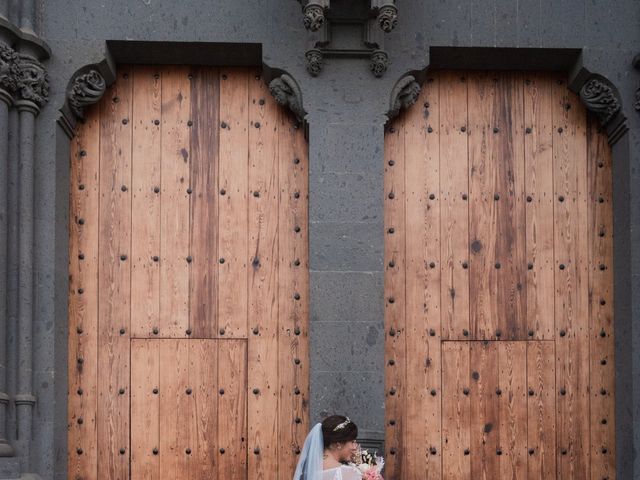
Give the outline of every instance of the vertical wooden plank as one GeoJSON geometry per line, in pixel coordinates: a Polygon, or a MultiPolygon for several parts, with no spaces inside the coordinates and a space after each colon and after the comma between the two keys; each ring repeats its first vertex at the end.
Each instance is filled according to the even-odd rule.
{"type": "Polygon", "coordinates": [[[132,339],[131,344],[131,478],[161,479],[159,450],[160,444],[160,401],[159,397],[160,375],[160,341],[152,339],[132,339]]]}
{"type": "Polygon", "coordinates": [[[219,387],[224,393],[220,395],[218,405],[218,474],[217,478],[233,480],[237,479],[244,480],[251,477],[247,477],[247,352],[247,340],[221,339],[218,341],[218,377],[219,387]]]}
{"type": "Polygon", "coordinates": [[[469,297],[470,307],[470,332],[473,339],[486,339],[495,338],[495,331],[498,326],[496,314],[497,308],[495,294],[497,283],[497,275],[495,267],[496,231],[496,203],[493,198],[497,173],[493,155],[494,143],[491,121],[497,98],[496,86],[489,72],[476,72],[469,75],[468,81],[469,153],[469,221],[470,265],[469,297]]]}
{"type": "Polygon", "coordinates": [[[496,289],[493,296],[497,299],[497,311],[499,335],[495,333],[497,338],[516,340],[525,339],[527,334],[526,309],[526,229],[522,227],[525,222],[524,147],[523,76],[518,72],[503,72],[497,78],[499,95],[492,121],[494,125],[493,134],[498,137],[493,160],[496,166],[497,179],[494,200],[496,204],[496,244],[495,259],[498,264],[496,289]]]}
{"type": "Polygon", "coordinates": [[[160,349],[160,445],[159,451],[161,478],[190,478],[189,465],[187,449],[192,448],[189,444],[190,440],[190,399],[186,389],[191,388],[193,394],[193,388],[189,383],[189,342],[181,339],[159,339],[160,349]]]}
{"type": "Polygon", "coordinates": [[[405,127],[404,113],[385,130],[384,181],[385,202],[384,211],[384,231],[394,227],[394,234],[386,234],[384,244],[385,272],[384,276],[385,306],[385,459],[385,472],[392,478],[403,478],[405,465],[404,430],[406,411],[406,391],[405,387],[407,366],[406,361],[405,309],[406,303],[405,290],[405,127]]]}
{"type": "MultiPolygon", "coordinates": [[[[278,339],[278,222],[279,199],[278,178],[278,120],[279,108],[258,71],[247,71],[249,86],[249,186],[250,193],[249,208],[248,244],[251,267],[248,277],[248,319],[253,333],[248,340],[248,381],[252,394],[248,397],[249,454],[248,477],[253,478],[277,476],[278,468],[278,339]]],[[[297,302],[303,299],[301,291],[282,292],[297,302]]],[[[292,230],[280,232],[281,235],[301,236],[302,232],[292,230]]],[[[289,358],[290,366],[300,368],[302,360],[289,358]]]]}
{"type": "Polygon", "coordinates": [[[462,339],[469,337],[469,278],[468,271],[469,239],[469,208],[468,204],[469,178],[467,125],[468,121],[467,82],[464,72],[442,72],[440,84],[440,160],[441,236],[442,277],[441,286],[442,333],[444,339],[462,339]]]}
{"type": "MultiPolygon", "coordinates": [[[[441,478],[441,415],[440,388],[441,374],[440,341],[440,277],[439,158],[439,79],[435,77],[425,83],[417,103],[418,107],[409,110],[405,119],[405,127],[406,249],[406,339],[407,351],[412,353],[407,364],[407,377],[413,380],[407,384],[407,417],[413,420],[406,424],[407,475],[411,478],[441,478]]],[[[387,235],[394,235],[396,231],[387,229],[387,235]]]]}
{"type": "Polygon", "coordinates": [[[556,432],[555,402],[556,398],[555,369],[555,341],[532,341],[527,343],[527,413],[528,447],[527,474],[526,478],[532,480],[539,480],[556,478],[556,432]]]}
{"type": "Polygon", "coordinates": [[[220,101],[219,176],[220,199],[219,208],[219,255],[224,261],[219,268],[218,313],[219,334],[229,337],[247,338],[247,291],[246,287],[248,278],[248,168],[248,76],[246,68],[225,68],[220,70],[220,101]]]}
{"type": "Polygon", "coordinates": [[[190,176],[189,128],[187,124],[191,115],[190,84],[188,67],[173,66],[162,68],[162,119],[161,142],[162,155],[161,166],[161,228],[160,301],[160,321],[159,334],[163,337],[184,337],[188,328],[189,286],[189,266],[188,259],[192,257],[189,248],[189,213],[190,203],[188,191],[191,187],[190,176]]]}
{"type": "Polygon", "coordinates": [[[554,163],[555,275],[556,298],[555,307],[557,354],[556,372],[557,386],[560,391],[557,397],[557,417],[558,475],[562,478],[589,478],[589,422],[585,422],[580,413],[589,411],[589,349],[588,316],[587,219],[586,112],[578,97],[569,91],[564,80],[558,79],[553,86],[553,117],[554,127],[553,150],[554,163]]]}
{"type": "Polygon", "coordinates": [[[133,98],[132,177],[131,183],[132,199],[131,211],[132,219],[132,250],[131,254],[132,268],[131,333],[132,337],[149,337],[153,335],[153,328],[158,327],[160,302],[160,271],[159,267],[160,243],[160,198],[156,190],[160,185],[161,147],[160,139],[161,97],[161,81],[158,69],[154,67],[134,67],[133,72],[134,94],[133,98]]]}
{"type": "Polygon", "coordinates": [[[468,342],[446,341],[442,345],[442,387],[443,391],[442,408],[443,479],[452,479],[458,480],[471,479],[470,446],[470,422],[471,402],[469,385],[471,380],[469,376],[470,368],[469,356],[470,352],[470,346],[468,342]]]}
{"type": "Polygon", "coordinates": [[[500,468],[498,451],[499,447],[500,429],[498,405],[495,390],[499,381],[498,342],[483,341],[481,342],[470,342],[470,351],[469,355],[470,369],[471,419],[470,425],[471,479],[483,478],[487,479],[500,478],[500,468]]]}
{"type": "Polygon", "coordinates": [[[117,83],[104,95],[101,106],[100,145],[99,273],[98,286],[99,297],[98,404],[97,420],[98,442],[98,479],[129,479],[129,411],[130,359],[131,245],[131,199],[130,195],[132,134],[131,122],[132,108],[132,88],[131,69],[124,67],[119,69],[117,83]]]}
{"type": "Polygon", "coordinates": [[[472,322],[475,328],[476,338],[488,339],[501,338],[511,339],[522,338],[526,327],[524,274],[525,232],[520,226],[524,219],[524,169],[522,97],[522,82],[519,74],[495,73],[489,72],[474,75],[469,87],[470,145],[470,201],[471,281],[472,322]]]}
{"type": "Polygon", "coordinates": [[[526,220],[526,247],[527,277],[526,281],[527,303],[526,309],[528,338],[545,339],[552,339],[554,331],[554,259],[553,255],[554,243],[553,189],[552,112],[552,78],[547,74],[532,73],[525,76],[524,97],[525,134],[526,220]]]}
{"type": "Polygon", "coordinates": [[[219,263],[217,254],[218,242],[218,189],[219,103],[219,72],[217,68],[200,67],[192,70],[191,95],[191,115],[192,125],[190,131],[191,156],[190,173],[192,192],[190,196],[191,203],[190,238],[192,260],[189,298],[190,304],[190,317],[189,324],[194,338],[214,338],[217,334],[217,276],[219,263]]]}
{"type": "Polygon", "coordinates": [[[589,265],[589,310],[590,372],[590,411],[591,479],[615,478],[615,351],[613,324],[613,252],[612,175],[611,154],[606,135],[598,130],[597,120],[592,116],[588,116],[587,147],[588,199],[589,221],[588,229],[589,247],[588,257],[589,265]]]}
{"type": "Polygon", "coordinates": [[[279,336],[278,340],[279,418],[279,479],[286,480],[292,478],[309,426],[309,351],[308,347],[309,331],[308,223],[308,146],[302,129],[292,114],[281,108],[279,113],[278,136],[278,171],[280,191],[278,221],[278,250],[279,256],[278,279],[279,336]],[[296,225],[300,226],[303,235],[293,235],[296,225]],[[301,300],[296,300],[290,292],[300,292],[301,300]],[[302,361],[298,366],[291,362],[297,358],[302,361]]]}
{"type": "Polygon", "coordinates": [[[217,353],[218,341],[205,339],[189,339],[188,344],[189,368],[189,384],[192,389],[192,394],[187,398],[190,404],[189,411],[189,445],[192,453],[188,455],[189,469],[189,479],[200,480],[208,480],[217,469],[217,454],[218,404],[218,378],[217,353]]]}
{"type": "Polygon", "coordinates": [[[522,341],[498,342],[499,384],[496,391],[500,422],[499,435],[499,446],[500,478],[509,478],[518,479],[525,478],[527,474],[527,402],[526,383],[527,366],[526,362],[527,356],[526,342],[522,341]]]}
{"type": "Polygon", "coordinates": [[[97,412],[98,310],[99,196],[100,116],[99,105],[87,110],[86,122],[78,126],[75,137],[71,143],[70,173],[69,272],[68,389],[68,475],[94,479],[97,474],[97,435],[96,416],[97,412]],[[77,453],[80,448],[83,454],[77,453]]]}

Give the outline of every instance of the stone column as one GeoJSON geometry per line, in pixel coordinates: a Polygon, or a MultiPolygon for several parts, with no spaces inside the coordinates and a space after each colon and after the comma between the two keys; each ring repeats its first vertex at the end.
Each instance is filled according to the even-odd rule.
{"type": "Polygon", "coordinates": [[[18,436],[17,445],[19,455],[28,461],[30,454],[31,436],[34,406],[36,400],[33,394],[33,323],[34,297],[33,293],[34,225],[34,154],[35,120],[48,95],[48,81],[46,72],[40,63],[32,56],[27,53],[20,53],[18,62],[19,68],[17,100],[15,104],[19,117],[19,140],[18,181],[19,185],[18,206],[18,365],[17,391],[15,398],[18,436]]]}
{"type": "MultiPolygon", "coordinates": [[[[7,298],[5,294],[7,290],[8,262],[8,171],[9,159],[8,155],[9,109],[13,102],[12,93],[15,89],[15,62],[17,57],[15,52],[5,44],[0,42],[0,457],[13,456],[13,450],[7,440],[7,415],[9,399],[7,377],[7,298]]],[[[6,11],[1,9],[6,7],[6,2],[0,5],[0,15],[6,15],[6,11]]]]}

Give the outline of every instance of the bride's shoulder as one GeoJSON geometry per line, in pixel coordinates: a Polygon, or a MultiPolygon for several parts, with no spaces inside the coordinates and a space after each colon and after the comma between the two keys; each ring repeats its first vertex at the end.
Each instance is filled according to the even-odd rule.
{"type": "Polygon", "coordinates": [[[362,474],[358,468],[354,465],[343,465],[341,468],[343,476],[343,480],[359,480],[362,478],[362,474]]]}

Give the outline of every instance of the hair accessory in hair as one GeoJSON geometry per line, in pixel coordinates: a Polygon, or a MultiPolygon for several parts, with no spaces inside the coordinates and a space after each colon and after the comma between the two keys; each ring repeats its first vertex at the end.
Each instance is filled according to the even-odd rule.
{"type": "Polygon", "coordinates": [[[350,417],[346,417],[346,420],[338,425],[332,430],[335,431],[345,428],[347,424],[348,424],[352,421],[348,418],[350,417]]]}

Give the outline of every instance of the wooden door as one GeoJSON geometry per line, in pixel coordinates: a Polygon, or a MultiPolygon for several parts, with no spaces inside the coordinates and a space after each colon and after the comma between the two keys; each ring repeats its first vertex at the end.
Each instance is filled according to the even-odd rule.
{"type": "Polygon", "coordinates": [[[308,291],[307,142],[295,119],[272,99],[258,69],[120,65],[116,81],[77,129],[71,152],[69,311],[68,467],[70,479],[255,479],[291,479],[308,427],[308,291]]]}
{"type": "Polygon", "coordinates": [[[432,73],[424,84],[418,102],[389,125],[385,134],[385,212],[386,434],[387,478],[393,479],[488,478],[615,478],[614,368],[611,170],[611,156],[606,138],[561,75],[541,73],[439,71],[432,73]]]}

